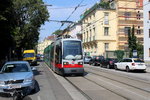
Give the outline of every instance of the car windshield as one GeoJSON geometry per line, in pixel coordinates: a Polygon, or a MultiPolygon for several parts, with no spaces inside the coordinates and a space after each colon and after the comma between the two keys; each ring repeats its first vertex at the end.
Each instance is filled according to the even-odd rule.
{"type": "Polygon", "coordinates": [[[23,56],[24,58],[29,57],[34,57],[34,53],[27,53],[23,54],[23,56]]]}
{"type": "Polygon", "coordinates": [[[102,56],[97,56],[96,59],[99,60],[100,60],[105,58],[102,56]]]}
{"type": "Polygon", "coordinates": [[[85,59],[91,59],[93,57],[85,57],[85,59]]]}
{"type": "Polygon", "coordinates": [[[29,72],[29,69],[27,65],[25,64],[7,64],[7,66],[6,64],[2,70],[3,73],[9,73],[22,72],[29,72]]]}

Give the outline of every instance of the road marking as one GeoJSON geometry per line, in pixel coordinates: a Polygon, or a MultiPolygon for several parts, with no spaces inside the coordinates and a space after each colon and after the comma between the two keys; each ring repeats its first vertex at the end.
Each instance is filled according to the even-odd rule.
{"type": "Polygon", "coordinates": [[[40,96],[37,96],[38,100],[41,100],[40,96]]]}

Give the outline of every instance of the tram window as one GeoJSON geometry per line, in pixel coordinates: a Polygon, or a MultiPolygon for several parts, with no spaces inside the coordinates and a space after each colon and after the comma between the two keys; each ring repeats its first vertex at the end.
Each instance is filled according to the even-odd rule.
{"type": "MultiPolygon", "coordinates": [[[[65,60],[68,55],[70,58],[71,59],[76,59],[76,56],[80,56],[80,59],[82,59],[82,53],[81,42],[79,41],[64,41],[63,48],[63,57],[65,60]]],[[[78,57],[78,59],[79,59],[79,58],[78,57]]]]}
{"type": "Polygon", "coordinates": [[[55,61],[58,65],[59,61],[59,47],[60,46],[56,45],[56,49],[55,56],[55,61]]]}

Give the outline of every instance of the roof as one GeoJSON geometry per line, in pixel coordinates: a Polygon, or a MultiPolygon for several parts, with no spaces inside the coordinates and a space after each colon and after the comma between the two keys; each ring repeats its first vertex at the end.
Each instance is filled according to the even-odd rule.
{"type": "Polygon", "coordinates": [[[24,53],[35,53],[35,50],[31,49],[32,50],[24,50],[23,54],[24,53]]]}
{"type": "Polygon", "coordinates": [[[48,36],[47,39],[50,40],[54,40],[55,38],[55,36],[53,34],[52,36],[48,36]]]}
{"type": "Polygon", "coordinates": [[[24,63],[29,63],[26,61],[9,61],[4,64],[11,64],[24,63]]]}
{"type": "Polygon", "coordinates": [[[86,16],[92,12],[97,9],[101,9],[108,10],[109,9],[110,10],[111,9],[109,5],[109,2],[104,2],[100,1],[102,2],[97,3],[91,7],[91,8],[87,10],[80,16],[81,18],[81,20],[85,18],[86,16]]]}

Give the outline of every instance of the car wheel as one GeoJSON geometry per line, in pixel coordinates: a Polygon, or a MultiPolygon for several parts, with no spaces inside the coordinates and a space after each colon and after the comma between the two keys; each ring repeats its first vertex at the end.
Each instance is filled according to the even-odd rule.
{"type": "Polygon", "coordinates": [[[39,90],[39,85],[37,81],[35,80],[34,88],[31,93],[37,93],[40,89],[39,90]]]}
{"type": "Polygon", "coordinates": [[[128,66],[126,68],[126,72],[129,72],[130,70],[128,66]]]}
{"type": "Polygon", "coordinates": [[[142,70],[143,73],[146,73],[146,70],[142,70]]]}
{"type": "Polygon", "coordinates": [[[102,67],[102,64],[100,64],[100,67],[102,67]]]}
{"type": "Polygon", "coordinates": [[[106,66],[108,70],[109,68],[110,70],[110,65],[109,64],[106,66]]]}
{"type": "Polygon", "coordinates": [[[95,63],[91,64],[94,66],[95,66],[95,63]]]}
{"type": "Polygon", "coordinates": [[[114,66],[115,70],[118,70],[117,65],[114,66]]]}

